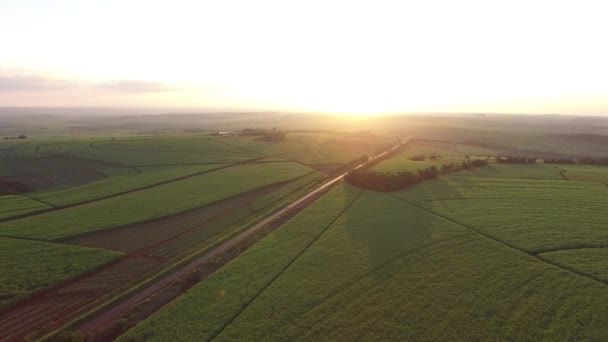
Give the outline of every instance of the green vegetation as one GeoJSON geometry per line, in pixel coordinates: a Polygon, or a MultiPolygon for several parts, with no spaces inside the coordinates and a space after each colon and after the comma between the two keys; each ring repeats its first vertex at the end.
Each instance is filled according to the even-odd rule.
{"type": "MultiPolygon", "coordinates": [[[[608,230],[608,167],[574,165],[573,161],[604,161],[607,156],[608,121],[588,118],[483,115],[453,116],[404,116],[348,119],[267,113],[225,114],[96,118],[37,120],[35,125],[18,118],[0,118],[0,131],[6,136],[26,135],[28,139],[0,139],[0,194],[0,206],[1,238],[0,306],[8,306],[41,290],[63,285],[12,307],[0,322],[0,331],[11,340],[42,335],[142,284],[152,284],[181,261],[200,256],[316,187],[329,174],[338,175],[406,137],[412,138],[407,147],[366,171],[386,178],[380,194],[342,183],[210,276],[206,267],[233,256],[221,255],[200,270],[205,279],[121,337],[123,341],[238,340],[601,340],[608,336],[608,230]],[[476,168],[441,167],[479,161],[476,168]],[[412,185],[406,190],[390,191],[397,182],[412,185]],[[507,163],[496,163],[495,156],[513,156],[507,163]]],[[[144,305],[165,301],[191,285],[198,275],[189,275],[159,296],[146,299],[144,305]]],[[[138,318],[130,313],[116,322],[118,327],[138,318]]],[[[134,310],[145,316],[150,312],[138,307],[134,310]]]]}
{"type": "Polygon", "coordinates": [[[71,279],[81,274],[92,270],[120,256],[121,253],[85,247],[63,245],[52,243],[0,237],[0,263],[2,267],[0,273],[0,307],[13,302],[20,298],[28,296],[37,291],[56,285],[61,282],[71,279]]]}
{"type": "Polygon", "coordinates": [[[469,227],[489,236],[530,253],[537,253],[547,250],[567,248],[573,246],[597,246],[608,240],[608,232],[605,228],[608,220],[602,208],[606,208],[608,204],[605,187],[598,184],[566,181],[549,181],[529,183],[523,183],[519,180],[512,181],[504,178],[494,183],[485,182],[476,184],[476,179],[467,180],[461,185],[458,181],[442,180],[413,188],[408,192],[399,193],[396,195],[410,201],[417,201],[418,205],[428,210],[469,227]]]}
{"type": "Polygon", "coordinates": [[[126,192],[178,178],[226,166],[228,164],[207,164],[202,165],[163,167],[138,167],[139,173],[129,169],[116,169],[119,170],[125,170],[122,175],[118,175],[111,177],[92,183],[77,187],[73,187],[63,191],[53,192],[34,196],[34,197],[56,206],[63,206],[94,199],[126,192]]]}
{"type": "Polygon", "coordinates": [[[564,170],[564,176],[568,179],[573,181],[594,182],[599,183],[608,184],[608,173],[606,167],[592,166],[582,166],[562,165],[560,168],[564,170]]]}
{"type": "Polygon", "coordinates": [[[427,168],[433,166],[439,168],[444,164],[454,163],[457,164],[463,162],[468,155],[471,159],[494,156],[496,152],[492,150],[484,148],[439,141],[415,141],[409,143],[403,150],[393,157],[379,163],[373,167],[373,171],[392,172],[402,172],[404,171],[415,172],[419,169],[427,168]],[[420,161],[414,160],[416,156],[425,156],[424,160],[420,161]]]}
{"type": "Polygon", "coordinates": [[[417,203],[407,203],[391,194],[365,192],[350,206],[358,191],[348,186],[340,186],[223,268],[123,336],[120,340],[172,341],[176,339],[225,340],[253,339],[258,340],[377,340],[390,339],[429,340],[510,339],[514,340],[599,339],[607,333],[606,285],[546,262],[435,213],[417,203]]]}
{"type": "Polygon", "coordinates": [[[578,249],[563,250],[552,252],[543,253],[542,258],[559,265],[580,272],[589,276],[600,280],[604,282],[608,282],[608,248],[582,248],[578,249]]]}
{"type": "Polygon", "coordinates": [[[211,337],[263,288],[311,245],[361,192],[353,188],[340,187],[335,189],[307,208],[303,212],[248,250],[236,260],[230,263],[186,295],[181,297],[169,306],[170,310],[163,310],[154,316],[154,320],[148,320],[125,336],[125,340],[137,339],[166,340],[171,336],[179,336],[186,340],[192,339],[206,340],[211,337]],[[204,320],[195,318],[198,314],[206,313],[204,320]],[[173,323],[181,322],[184,326],[173,323]],[[184,330],[185,325],[190,327],[184,330]]]}
{"type": "Polygon", "coordinates": [[[288,134],[288,140],[281,142],[269,142],[257,140],[253,137],[234,137],[236,136],[218,138],[215,140],[260,154],[294,160],[307,165],[312,165],[322,168],[334,168],[358,158],[362,155],[371,155],[390,146],[393,142],[385,137],[375,136],[366,134],[325,132],[309,132],[305,133],[293,132],[288,134]]]}
{"type": "Polygon", "coordinates": [[[160,217],[210,203],[246,191],[274,183],[295,178],[310,172],[310,169],[295,163],[267,163],[234,167],[140,191],[75,207],[25,218],[3,224],[0,228],[0,235],[54,240],[74,235],[160,217]]]}
{"type": "Polygon", "coordinates": [[[51,208],[50,206],[43,203],[26,197],[13,195],[7,195],[5,196],[0,196],[0,219],[29,213],[51,208]]]}
{"type": "Polygon", "coordinates": [[[158,137],[124,138],[112,140],[99,141],[92,143],[87,149],[78,149],[69,153],[73,156],[132,166],[159,165],[171,165],[197,163],[230,163],[255,158],[260,156],[251,152],[217,142],[205,136],[160,136],[158,137]]]}

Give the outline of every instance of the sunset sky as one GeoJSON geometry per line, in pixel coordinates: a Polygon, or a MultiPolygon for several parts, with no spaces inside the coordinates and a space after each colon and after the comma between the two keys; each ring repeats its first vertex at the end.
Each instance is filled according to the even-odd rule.
{"type": "Polygon", "coordinates": [[[357,114],[407,112],[508,112],[531,113],[608,114],[608,6],[601,1],[317,1],[229,1],[113,1],[48,1],[0,0],[0,106],[67,106],[192,107],[216,109],[263,109],[332,112],[357,114]]]}

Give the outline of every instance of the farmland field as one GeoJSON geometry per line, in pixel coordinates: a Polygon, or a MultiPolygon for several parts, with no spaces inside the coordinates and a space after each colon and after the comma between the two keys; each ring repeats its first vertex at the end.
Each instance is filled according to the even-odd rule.
{"type": "Polygon", "coordinates": [[[335,167],[356,159],[364,155],[371,155],[388,147],[392,144],[392,140],[385,137],[331,132],[316,132],[312,133],[290,133],[287,142],[276,144],[256,140],[252,137],[229,137],[217,138],[216,140],[232,146],[248,150],[255,153],[297,161],[306,165],[313,166],[324,169],[335,167]]]}
{"type": "Polygon", "coordinates": [[[238,340],[246,337],[259,340],[363,340],[396,339],[429,340],[441,339],[464,340],[477,339],[552,340],[556,339],[595,340],[608,334],[605,248],[608,244],[604,211],[608,204],[608,191],[603,184],[566,180],[560,177],[560,169],[549,165],[510,166],[491,165],[495,170],[466,171],[423,183],[408,190],[389,193],[362,192],[345,185],[337,188],[209,278],[123,336],[122,341],[146,340],[151,341],[189,340],[195,337],[205,340],[238,340]],[[325,221],[321,222],[323,209],[337,205],[325,221]]]}
{"type": "Polygon", "coordinates": [[[3,196],[0,196],[0,219],[19,215],[38,211],[51,208],[49,205],[43,203],[26,197],[13,195],[7,195],[3,196]]]}
{"type": "Polygon", "coordinates": [[[0,242],[0,262],[2,266],[0,273],[0,287],[2,291],[0,297],[0,307],[15,301],[21,297],[25,297],[37,291],[57,284],[75,277],[85,272],[90,271],[120,256],[121,253],[97,249],[44,242],[15,239],[1,237],[0,242]]]}
{"type": "Polygon", "coordinates": [[[341,120],[307,122],[308,116],[251,113],[246,115],[182,115],[176,122],[165,117],[91,118],[22,129],[32,137],[14,139],[19,130],[5,124],[0,129],[14,135],[0,141],[0,242],[3,270],[0,275],[0,340],[34,340],[60,332],[59,340],[183,341],[400,340],[605,340],[608,335],[608,215],[608,167],[599,166],[608,152],[601,144],[608,127],[594,122],[586,129],[594,134],[570,134],[572,126],[582,130],[579,119],[556,118],[544,129],[545,119],[472,116],[464,118],[406,117],[358,118],[348,127],[341,120]],[[489,165],[417,179],[404,189],[384,192],[365,191],[335,177],[369,159],[372,171],[410,171],[483,158],[489,165]],[[493,157],[502,154],[539,159],[533,164],[498,164],[493,157]],[[400,142],[406,145],[388,159],[366,158],[388,150],[400,142]],[[563,158],[570,163],[554,164],[545,157],[563,158]],[[424,154],[424,161],[410,160],[424,154]]]}
{"type": "Polygon", "coordinates": [[[5,223],[0,228],[0,235],[52,240],[93,231],[160,217],[206,204],[233,195],[277,182],[294,178],[309,173],[310,169],[295,163],[268,163],[234,167],[145,190],[87,204],[5,223]]]}
{"type": "Polygon", "coordinates": [[[66,190],[53,192],[48,192],[38,195],[34,194],[33,197],[56,206],[63,206],[84,201],[126,192],[152,185],[214,169],[223,167],[229,164],[208,164],[204,165],[178,166],[169,167],[167,166],[155,167],[138,167],[139,174],[130,169],[109,169],[114,176],[92,183],[77,187],[72,187],[66,190]]]}

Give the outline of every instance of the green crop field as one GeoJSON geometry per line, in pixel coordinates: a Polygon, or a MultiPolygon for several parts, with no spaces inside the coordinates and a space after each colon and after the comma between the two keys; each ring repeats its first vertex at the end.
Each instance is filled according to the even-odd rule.
{"type": "MultiPolygon", "coordinates": [[[[414,202],[426,209],[467,226],[472,227],[480,232],[531,253],[537,253],[548,250],[588,246],[600,246],[608,240],[608,232],[605,228],[608,224],[608,219],[602,210],[608,206],[608,190],[604,185],[595,183],[562,180],[556,181],[551,180],[528,182],[515,178],[498,178],[499,182],[486,182],[494,177],[488,177],[481,181],[477,178],[469,179],[465,176],[455,176],[449,178],[423,184],[410,190],[399,193],[395,196],[414,202]],[[460,182],[458,177],[463,178],[460,182]]],[[[540,167],[531,165],[532,169],[540,167]]]]}
{"type": "Polygon", "coordinates": [[[312,170],[295,163],[267,163],[238,166],[178,181],[153,188],[70,208],[25,218],[5,223],[0,228],[0,235],[52,240],[63,238],[74,235],[160,217],[202,205],[246,191],[274,183],[298,177],[312,170]]]}
{"type": "Polygon", "coordinates": [[[608,184],[608,174],[605,167],[593,166],[583,166],[561,165],[560,168],[565,171],[563,173],[567,179],[574,181],[593,182],[605,184],[608,184]]]}
{"type": "Polygon", "coordinates": [[[491,165],[494,171],[483,170],[458,173],[420,184],[408,190],[390,193],[361,192],[349,186],[340,186],[187,293],[126,333],[121,341],[226,340],[388,340],[393,339],[426,340],[446,339],[453,340],[597,340],[608,334],[606,278],[607,221],[602,208],[608,207],[608,191],[603,184],[566,180],[560,177],[560,167],[539,164],[526,166],[491,165]]]}
{"type": "Polygon", "coordinates": [[[570,249],[544,253],[542,254],[542,258],[564,267],[589,276],[604,282],[608,283],[608,245],[605,245],[600,248],[590,248],[570,249]]]}
{"type": "Polygon", "coordinates": [[[68,205],[84,201],[117,194],[168,181],[178,178],[226,166],[228,164],[208,164],[204,165],[151,167],[138,167],[139,174],[130,169],[111,169],[114,176],[102,180],[77,187],[73,187],[66,190],[35,195],[33,197],[56,206],[61,206],[68,205]]]}
{"type": "Polygon", "coordinates": [[[413,340],[469,341],[606,340],[608,330],[608,167],[598,166],[608,163],[608,121],[588,117],[484,115],[406,115],[349,118],[283,113],[225,113],[219,114],[129,115],[116,108],[116,116],[42,115],[26,120],[14,113],[0,119],[0,192],[0,340],[33,340],[63,329],[60,340],[181,341],[356,341],[413,340]],[[365,156],[383,152],[405,138],[412,138],[402,150],[372,166],[371,170],[391,172],[411,171],[474,159],[488,160],[489,165],[427,178],[400,190],[380,192],[363,190],[348,183],[352,177],[338,183],[311,203],[296,205],[298,213],[280,211],[365,156]],[[502,164],[492,158],[499,155],[522,157],[538,160],[531,164],[502,164]],[[249,230],[275,213],[278,219],[254,232],[249,230]],[[424,161],[410,160],[423,154],[424,161]]]}
{"type": "Polygon", "coordinates": [[[23,196],[9,195],[4,196],[0,196],[0,219],[29,213],[51,208],[50,206],[38,201],[23,196]]]}
{"type": "Polygon", "coordinates": [[[112,140],[95,141],[83,149],[74,149],[67,154],[76,157],[96,160],[124,165],[135,166],[158,165],[171,165],[205,163],[230,163],[259,157],[262,155],[218,142],[206,136],[165,136],[161,137],[147,137],[123,138],[112,140]]]}
{"type": "Polygon", "coordinates": [[[52,286],[80,275],[85,272],[90,271],[120,256],[122,253],[85,247],[63,245],[52,243],[0,237],[0,262],[2,266],[0,270],[0,307],[13,302],[20,298],[28,296],[35,292],[52,286]]]}
{"type": "Polygon", "coordinates": [[[259,141],[252,137],[222,137],[215,140],[240,148],[265,155],[294,160],[307,165],[320,166],[338,166],[356,159],[364,155],[371,155],[390,146],[394,142],[386,137],[330,132],[321,132],[299,133],[288,133],[288,140],[279,144],[269,142],[259,141]]]}

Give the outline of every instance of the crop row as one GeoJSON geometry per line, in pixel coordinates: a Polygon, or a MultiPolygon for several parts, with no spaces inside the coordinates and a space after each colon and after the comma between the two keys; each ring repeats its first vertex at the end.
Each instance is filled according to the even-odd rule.
{"type": "Polygon", "coordinates": [[[26,197],[14,195],[6,195],[4,196],[0,196],[0,219],[38,211],[50,208],[50,206],[35,200],[26,197]]]}
{"type": "Polygon", "coordinates": [[[308,168],[295,163],[268,163],[239,166],[174,182],[149,189],[66,209],[29,217],[6,223],[0,229],[0,235],[25,237],[41,239],[56,239],[161,217],[196,207],[247,191],[277,182],[295,178],[310,172],[308,168]]]}
{"type": "Polygon", "coordinates": [[[172,167],[142,167],[140,173],[107,178],[103,180],[78,187],[75,187],[62,191],[43,194],[35,197],[57,206],[63,206],[125,192],[189,175],[203,171],[221,167],[227,164],[211,164],[209,165],[182,166],[172,167]]]}
{"type": "Polygon", "coordinates": [[[9,238],[0,238],[0,263],[2,267],[0,271],[0,279],[1,299],[0,304],[5,305],[23,297],[28,296],[35,292],[72,278],[97,267],[118,257],[121,253],[77,246],[69,246],[45,242],[24,240],[9,238]]]}
{"type": "Polygon", "coordinates": [[[129,331],[121,340],[171,341],[176,335],[185,339],[218,340],[254,339],[259,340],[379,340],[399,338],[415,340],[520,339],[591,339],[607,334],[608,310],[605,305],[608,295],[604,285],[557,267],[485,237],[463,226],[402,202],[386,194],[366,192],[336,220],[335,215],[348,206],[353,190],[340,186],[184,295],[129,331]],[[581,321],[587,327],[581,330],[581,321]]]}
{"type": "Polygon", "coordinates": [[[50,291],[41,296],[18,305],[10,311],[2,315],[0,319],[0,338],[4,340],[18,340],[26,336],[33,338],[38,337],[61,324],[69,321],[96,304],[99,299],[103,300],[109,296],[127,288],[135,280],[156,268],[160,261],[153,258],[141,257],[122,260],[99,271],[79,279],[62,287],[50,291]]]}

